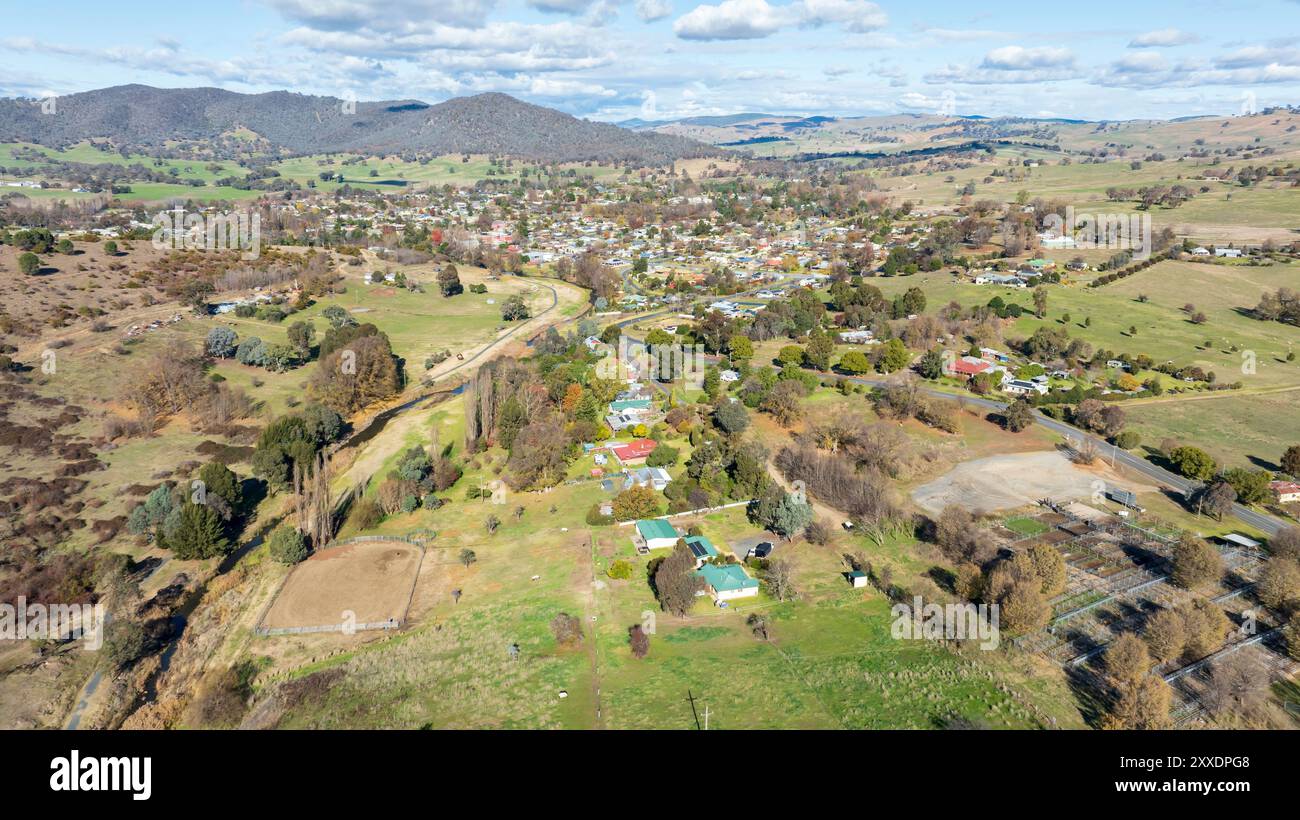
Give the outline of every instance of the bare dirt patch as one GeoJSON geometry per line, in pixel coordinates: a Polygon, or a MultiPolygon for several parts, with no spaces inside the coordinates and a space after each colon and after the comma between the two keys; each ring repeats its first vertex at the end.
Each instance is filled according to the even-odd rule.
{"type": "Polygon", "coordinates": [[[323,550],[297,566],[287,579],[261,625],[266,628],[318,626],[343,623],[345,610],[353,612],[357,623],[370,623],[404,618],[421,561],[421,549],[400,541],[373,541],[347,544],[323,550]]]}
{"type": "MultiPolygon", "coordinates": [[[[983,513],[1023,507],[1044,498],[1062,501],[1091,498],[1099,489],[1103,490],[1109,476],[1104,468],[1094,467],[1085,468],[1075,464],[1057,450],[994,456],[961,463],[945,475],[914,490],[912,496],[915,502],[927,512],[938,513],[952,503],[983,513]]],[[[1132,488],[1132,482],[1126,482],[1124,486],[1132,488]]]]}

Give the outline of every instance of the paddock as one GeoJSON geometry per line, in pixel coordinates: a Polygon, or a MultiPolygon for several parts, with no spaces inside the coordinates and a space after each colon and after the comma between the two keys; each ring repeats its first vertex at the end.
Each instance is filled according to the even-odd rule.
{"type": "Polygon", "coordinates": [[[336,631],[351,623],[357,628],[394,628],[404,620],[423,556],[421,548],[404,540],[360,540],[327,547],[296,566],[286,579],[258,627],[263,634],[303,631],[336,631]]]}

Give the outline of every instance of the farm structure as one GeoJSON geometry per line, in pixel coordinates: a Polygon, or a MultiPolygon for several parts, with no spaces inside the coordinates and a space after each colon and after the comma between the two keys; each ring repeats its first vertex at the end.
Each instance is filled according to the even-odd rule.
{"type": "Polygon", "coordinates": [[[1252,596],[1266,554],[1260,549],[1229,544],[1219,549],[1226,570],[1220,583],[1198,590],[1183,589],[1170,582],[1174,539],[1171,529],[1151,520],[1140,524],[1116,518],[1089,522],[1066,513],[1053,512],[1030,518],[1053,526],[1039,536],[1020,537],[1008,545],[1014,550],[1036,543],[1050,544],[1062,554],[1066,564],[1066,589],[1051,600],[1052,614],[1046,628],[1015,640],[1017,647],[1042,655],[1063,666],[1076,683],[1102,691],[1106,648],[1124,631],[1141,635],[1149,619],[1163,609],[1173,609],[1200,598],[1222,609],[1232,627],[1222,647],[1202,658],[1180,658],[1160,664],[1153,671],[1169,684],[1173,695],[1170,715],[1175,727],[1192,727],[1211,723],[1205,700],[1215,666],[1228,658],[1246,659],[1273,682],[1289,679],[1300,667],[1288,657],[1277,623],[1252,596]]]}

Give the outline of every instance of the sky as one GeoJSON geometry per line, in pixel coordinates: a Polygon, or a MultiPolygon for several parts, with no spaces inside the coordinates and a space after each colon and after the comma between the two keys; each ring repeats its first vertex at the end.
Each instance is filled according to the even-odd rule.
{"type": "Polygon", "coordinates": [[[15,0],[0,0],[0,8],[12,5],[0,34],[0,96],[42,97],[129,83],[169,87],[215,86],[242,92],[287,90],[361,100],[415,99],[430,102],[493,90],[594,120],[660,119],[745,112],[847,116],[910,112],[1109,120],[1240,113],[1246,109],[1300,103],[1300,0],[1231,0],[1043,2],[971,2],[967,0],[322,0],[227,0],[199,3],[61,0],[55,13],[17,13],[15,0]]]}

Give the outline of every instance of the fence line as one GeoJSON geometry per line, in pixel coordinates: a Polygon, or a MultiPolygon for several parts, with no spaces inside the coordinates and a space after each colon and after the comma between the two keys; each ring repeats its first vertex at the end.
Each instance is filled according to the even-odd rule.
{"type": "MultiPolygon", "coordinates": [[[[356,536],[340,541],[333,541],[313,553],[317,554],[354,543],[392,541],[403,542],[418,548],[419,556],[402,618],[378,622],[369,622],[350,625],[351,631],[361,631],[400,628],[412,602],[426,550],[426,542],[437,536],[431,531],[428,537],[409,535],[380,535],[356,536]]],[[[297,566],[295,566],[284,578],[259,615],[252,633],[261,636],[270,636],[288,634],[339,632],[345,631],[343,623],[314,626],[269,628],[262,625],[297,566]]]]}
{"type": "Polygon", "coordinates": [[[350,624],[333,624],[313,626],[287,627],[268,628],[259,626],[254,630],[255,634],[262,636],[271,636],[289,634],[322,633],[337,632],[349,633],[353,631],[383,630],[398,629],[403,621],[399,619],[389,619],[385,621],[350,624]]]}

